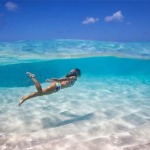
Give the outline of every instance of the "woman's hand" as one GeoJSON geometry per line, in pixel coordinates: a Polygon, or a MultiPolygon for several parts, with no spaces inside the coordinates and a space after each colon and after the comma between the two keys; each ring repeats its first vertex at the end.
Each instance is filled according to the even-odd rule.
{"type": "Polygon", "coordinates": [[[58,79],[56,78],[52,78],[50,79],[46,79],[46,82],[51,82],[58,81],[58,79]]]}

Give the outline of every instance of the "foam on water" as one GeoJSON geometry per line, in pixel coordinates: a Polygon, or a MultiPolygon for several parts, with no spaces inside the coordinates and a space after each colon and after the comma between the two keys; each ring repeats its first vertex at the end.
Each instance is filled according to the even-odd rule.
{"type": "Polygon", "coordinates": [[[43,149],[55,150],[59,149],[64,150],[91,150],[98,149],[112,150],[149,149],[150,137],[150,75],[150,60],[149,43],[118,43],[90,41],[62,40],[53,40],[49,41],[24,41],[9,43],[1,43],[0,50],[1,55],[0,58],[0,143],[0,149],[7,149],[24,150],[29,148],[34,150],[38,149],[45,150],[43,149]],[[40,97],[37,97],[25,102],[20,109],[17,105],[19,100],[23,95],[36,91],[31,80],[25,74],[26,71],[30,71],[36,74],[37,79],[42,83],[42,88],[47,87],[50,83],[45,83],[45,79],[54,77],[59,78],[65,75],[68,71],[75,67],[81,68],[82,76],[73,87],[67,89],[61,90],[57,93],[40,97]],[[84,54],[81,56],[92,55],[101,55],[102,53],[106,55],[109,54],[116,55],[116,53],[125,56],[132,56],[134,59],[124,58],[108,57],[79,58],[73,59],[72,57],[79,55],[84,54]],[[62,60],[57,58],[61,56],[62,60]],[[138,57],[143,59],[135,59],[138,57]],[[65,59],[70,56],[71,58],[65,59]]]}

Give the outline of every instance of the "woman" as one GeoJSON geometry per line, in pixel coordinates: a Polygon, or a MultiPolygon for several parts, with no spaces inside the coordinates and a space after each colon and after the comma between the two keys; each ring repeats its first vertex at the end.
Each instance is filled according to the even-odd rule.
{"type": "Polygon", "coordinates": [[[77,80],[77,78],[81,76],[81,73],[80,69],[76,68],[72,70],[71,70],[69,74],[67,74],[65,78],[56,79],[58,78],[47,79],[46,81],[51,82],[52,82],[52,84],[46,88],[44,89],[43,90],[39,82],[36,80],[35,75],[29,72],[26,73],[32,80],[33,81],[35,86],[37,90],[37,92],[32,93],[28,95],[22,97],[20,101],[19,106],[24,102],[29,99],[35,97],[45,95],[51,94],[55,92],[57,92],[61,89],[67,88],[72,86],[77,80]]]}

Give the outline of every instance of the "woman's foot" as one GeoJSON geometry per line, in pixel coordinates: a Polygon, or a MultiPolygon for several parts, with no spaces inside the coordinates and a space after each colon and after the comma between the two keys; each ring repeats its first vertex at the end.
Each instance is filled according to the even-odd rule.
{"type": "Polygon", "coordinates": [[[18,106],[19,106],[19,108],[24,101],[24,99],[22,98],[19,103],[18,106]]]}
{"type": "Polygon", "coordinates": [[[21,105],[25,100],[26,102],[27,96],[23,96],[20,101],[18,105],[18,106],[22,106],[21,105]]]}
{"type": "Polygon", "coordinates": [[[26,72],[27,75],[31,78],[35,78],[35,74],[29,73],[31,72],[26,72]]]}

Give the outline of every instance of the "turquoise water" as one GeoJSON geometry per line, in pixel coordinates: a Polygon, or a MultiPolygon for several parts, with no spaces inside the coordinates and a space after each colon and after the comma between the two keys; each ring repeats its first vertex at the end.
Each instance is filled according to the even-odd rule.
{"type": "Polygon", "coordinates": [[[110,42],[89,41],[77,40],[51,40],[47,41],[27,41],[5,42],[0,42],[0,125],[0,149],[29,149],[78,150],[93,150],[98,148],[107,150],[149,149],[150,137],[150,59],[150,42],[130,42],[126,43],[110,42]],[[24,74],[28,71],[34,73],[44,88],[50,84],[45,82],[45,79],[54,77],[60,78],[66,75],[71,69],[76,67],[80,68],[82,72],[82,76],[73,87],[63,90],[53,94],[34,98],[24,103],[20,108],[17,106],[20,98],[24,95],[36,91],[32,81],[24,74]]]}

